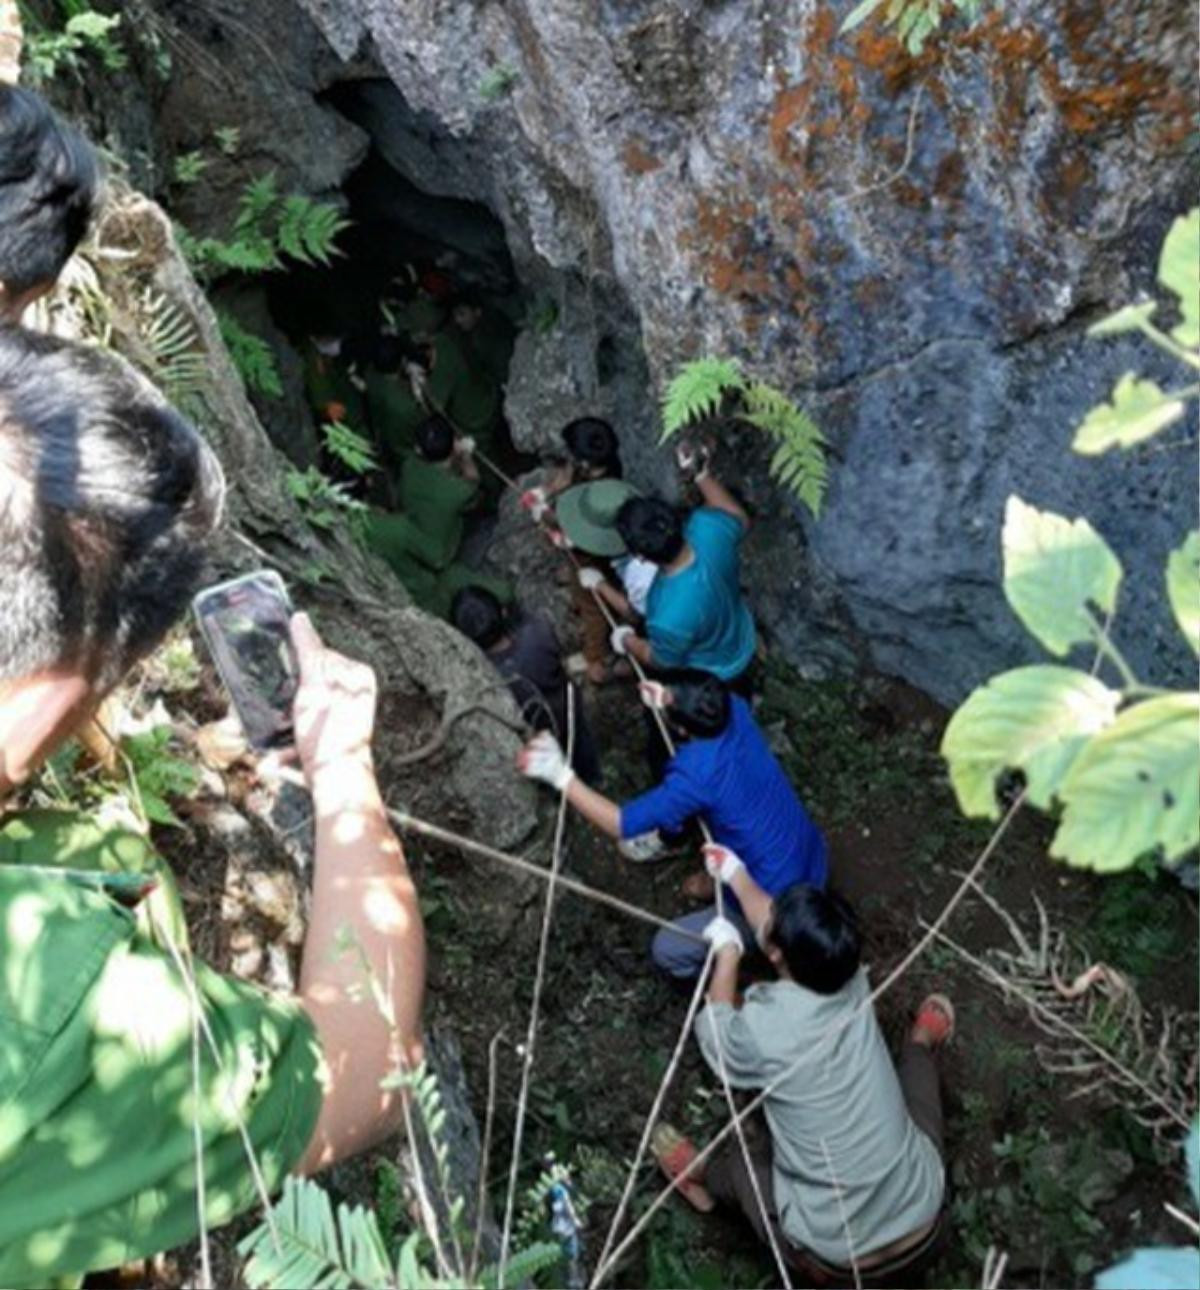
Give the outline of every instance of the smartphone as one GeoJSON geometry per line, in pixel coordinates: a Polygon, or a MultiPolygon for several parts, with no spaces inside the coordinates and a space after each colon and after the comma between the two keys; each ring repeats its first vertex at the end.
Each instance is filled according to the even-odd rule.
{"type": "Polygon", "coordinates": [[[260,570],[203,590],[193,600],[193,610],[217,668],[230,695],[250,746],[260,751],[288,746],[294,742],[292,709],[300,671],[290,633],[291,602],[282,579],[274,571],[260,570]]]}

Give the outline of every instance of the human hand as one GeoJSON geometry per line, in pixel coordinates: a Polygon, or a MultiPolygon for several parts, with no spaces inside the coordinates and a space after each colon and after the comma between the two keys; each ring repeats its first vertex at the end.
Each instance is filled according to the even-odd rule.
{"type": "Polygon", "coordinates": [[[656,681],[641,681],[638,686],[639,696],[643,704],[652,710],[662,711],[668,706],[669,693],[666,686],[656,681]]]}
{"type": "Polygon", "coordinates": [[[708,843],[703,846],[702,851],[706,869],[710,876],[723,883],[730,884],[738,872],[745,870],[744,861],[731,849],[716,843],[708,843]]]}
{"type": "Polygon", "coordinates": [[[325,646],[307,614],[299,613],[291,618],[291,633],[298,660],[300,678],[293,708],[296,749],[310,787],[316,774],[326,768],[351,762],[371,767],[370,747],[375,718],[377,687],[372,667],[350,659],[325,646]]]}
{"type": "Polygon", "coordinates": [[[706,444],[683,441],[676,447],[676,460],[680,471],[687,477],[698,481],[707,477],[710,458],[710,449],[706,444]]]}
{"type": "Polygon", "coordinates": [[[716,916],[704,927],[703,936],[716,955],[727,949],[733,949],[739,957],[744,951],[744,944],[740,931],[731,921],[721,916],[716,916]]]}
{"type": "Polygon", "coordinates": [[[635,629],[628,625],[619,625],[610,632],[610,646],[613,652],[619,656],[624,657],[629,656],[628,641],[636,635],[635,629]]]}
{"type": "Polygon", "coordinates": [[[525,490],[519,497],[519,507],[528,512],[535,523],[539,523],[550,509],[547,490],[541,487],[536,487],[525,490]]]}
{"type": "Polygon", "coordinates": [[[564,532],[560,529],[555,527],[549,527],[547,532],[552,545],[561,550],[572,550],[574,545],[564,532]]]}
{"type": "Polygon", "coordinates": [[[474,436],[461,436],[456,438],[454,446],[455,452],[459,455],[472,455],[476,450],[477,445],[474,436]]]}
{"type": "Polygon", "coordinates": [[[596,591],[602,586],[605,580],[603,573],[599,570],[588,566],[581,566],[577,572],[578,582],[583,589],[590,591],[596,591]]]}
{"type": "Polygon", "coordinates": [[[542,732],[531,738],[518,755],[517,765],[522,774],[545,783],[559,792],[564,791],[574,777],[574,773],[567,762],[566,757],[556,738],[548,732],[542,732]]]}

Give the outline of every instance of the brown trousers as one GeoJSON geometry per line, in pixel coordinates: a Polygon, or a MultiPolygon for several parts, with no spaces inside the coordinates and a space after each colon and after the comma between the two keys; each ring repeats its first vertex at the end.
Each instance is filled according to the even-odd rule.
{"type": "MultiPolygon", "coordinates": [[[[590,665],[606,662],[609,658],[609,629],[608,624],[591,591],[584,589],[574,577],[571,584],[573,606],[578,616],[582,651],[586,662],[590,665]]],[[[595,568],[608,575],[608,561],[577,551],[576,558],[581,567],[595,568]]]]}
{"type": "MultiPolygon", "coordinates": [[[[932,1052],[927,1046],[905,1041],[896,1068],[908,1111],[914,1122],[934,1143],[939,1153],[944,1155],[943,1141],[944,1125],[938,1068],[932,1052]]],[[[714,1152],[705,1174],[704,1185],[716,1201],[741,1209],[763,1244],[770,1244],[770,1240],[736,1133],[714,1152]]],[[[767,1212],[773,1234],[785,1259],[811,1272],[808,1252],[793,1245],[780,1227],[773,1190],[772,1165],[772,1145],[766,1123],[759,1112],[743,1122],[748,1153],[767,1212]]]]}

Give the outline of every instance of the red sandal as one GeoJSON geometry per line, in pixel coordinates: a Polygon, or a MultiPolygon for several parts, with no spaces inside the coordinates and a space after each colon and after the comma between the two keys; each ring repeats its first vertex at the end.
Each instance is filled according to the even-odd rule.
{"type": "Polygon", "coordinates": [[[668,1179],[676,1182],[676,1189],[698,1212],[707,1213],[715,1209],[715,1202],[698,1179],[688,1180],[685,1176],[693,1171],[697,1154],[695,1146],[668,1123],[660,1123],[655,1129],[652,1138],[651,1148],[661,1170],[668,1179]]]}

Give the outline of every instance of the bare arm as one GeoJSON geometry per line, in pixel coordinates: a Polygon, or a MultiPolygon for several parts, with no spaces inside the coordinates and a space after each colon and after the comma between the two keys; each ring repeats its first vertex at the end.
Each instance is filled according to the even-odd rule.
{"type": "Polygon", "coordinates": [[[771,915],[773,903],[771,898],[754,880],[743,865],[733,876],[729,884],[732,888],[741,906],[746,919],[754,930],[757,939],[761,941],[763,929],[771,915]]]}
{"type": "Polygon", "coordinates": [[[626,595],[606,580],[597,587],[597,592],[614,612],[625,619],[631,619],[635,616],[631,605],[626,595]]]}
{"type": "Polygon", "coordinates": [[[421,1061],[421,1016],[425,978],[425,940],[417,896],[402,847],[388,823],[369,752],[375,709],[375,679],[371,669],[326,649],[305,615],[293,619],[293,634],[301,664],[301,684],[296,703],[297,747],[313,797],[316,837],[312,914],[302,957],[300,994],[314,1022],[331,1077],[318,1122],[300,1169],[309,1173],[379,1142],[399,1125],[401,1105],[397,1092],[380,1090],[379,1082],[402,1062],[413,1066],[421,1061]],[[390,1018],[384,1018],[367,985],[368,974],[377,985],[390,1018]],[[357,950],[339,954],[338,941],[348,931],[357,950]]]}
{"type": "Polygon", "coordinates": [[[707,997],[710,1003],[724,1003],[735,1006],[738,972],[741,954],[735,947],[727,946],[717,952],[707,997]]]}
{"type": "Polygon", "coordinates": [[[650,643],[645,638],[635,635],[631,635],[625,638],[625,647],[627,652],[634,657],[646,668],[655,666],[650,643]]]}
{"type": "Polygon", "coordinates": [[[578,776],[573,776],[566,790],[569,803],[593,825],[612,838],[619,840],[621,836],[620,808],[615,802],[585,784],[578,776]]]}
{"type": "Polygon", "coordinates": [[[455,466],[458,473],[466,480],[476,482],[480,479],[479,468],[471,450],[465,450],[455,447],[455,466]]]}
{"type": "Polygon", "coordinates": [[[749,528],[751,522],[749,516],[729,491],[715,476],[706,473],[697,477],[695,482],[707,506],[724,511],[739,521],[745,528],[749,528]]]}

